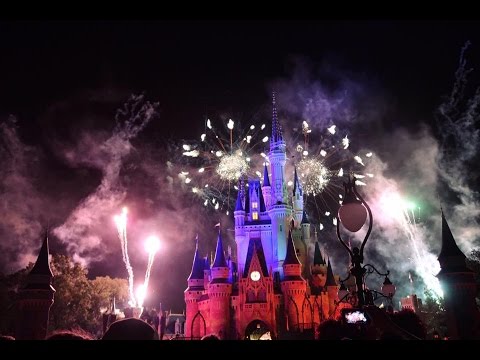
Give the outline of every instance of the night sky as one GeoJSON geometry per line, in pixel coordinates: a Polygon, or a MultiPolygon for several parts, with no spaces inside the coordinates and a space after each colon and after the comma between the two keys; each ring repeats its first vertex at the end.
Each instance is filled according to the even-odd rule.
{"type": "MultiPolygon", "coordinates": [[[[352,146],[372,150],[386,167],[375,165],[381,179],[415,195],[423,194],[423,200],[431,211],[423,214],[425,227],[418,230],[429,252],[438,251],[438,211],[440,199],[451,219],[452,230],[466,252],[479,244],[478,209],[478,170],[474,160],[478,158],[478,116],[474,112],[460,134],[439,123],[435,114],[451,93],[462,47],[471,42],[466,54],[467,68],[475,68],[469,75],[464,98],[471,98],[480,82],[480,21],[334,21],[330,20],[264,21],[149,21],[31,21],[0,22],[0,123],[2,127],[0,142],[0,203],[6,218],[0,220],[0,270],[9,273],[25,266],[40,246],[41,229],[48,223],[54,228],[62,227],[75,212],[94,192],[103,191],[87,211],[99,210],[71,237],[52,234],[51,251],[74,254],[89,266],[90,275],[126,276],[111,216],[125,203],[132,210],[131,255],[137,277],[142,278],[147,257],[136,254],[135,240],[152,228],[162,234],[167,246],[154,265],[151,282],[152,305],[160,301],[178,312],[183,309],[183,292],[191,265],[195,233],[199,231],[203,253],[212,252],[215,241],[213,226],[220,218],[187,199],[181,188],[167,182],[165,164],[172,156],[172,145],[186,139],[198,139],[204,128],[204,117],[245,119],[260,117],[269,125],[272,89],[279,92],[279,116],[287,129],[291,115],[305,114],[299,99],[333,98],[345,93],[348,121],[338,111],[329,118],[351,134],[352,146]],[[115,125],[115,112],[131,94],[141,94],[149,101],[159,103],[158,116],[130,140],[131,148],[118,161],[119,173],[105,191],[98,188],[108,176],[112,154],[94,150],[109,138],[115,125]],[[447,131],[469,140],[469,146],[452,145],[446,135],[447,131]],[[447,171],[456,155],[463,167],[447,171]],[[106,204],[104,197],[112,194],[116,201],[106,204]],[[422,166],[431,169],[430,173],[418,171],[422,166]]],[[[340,263],[335,271],[345,273],[346,257],[332,233],[323,239],[329,254],[340,263]]],[[[378,247],[370,255],[390,265],[393,248],[378,247]]],[[[398,245],[406,236],[396,238],[389,225],[380,223],[378,238],[389,237],[398,245]]],[[[401,271],[409,270],[407,257],[391,268],[401,271]]],[[[312,121],[318,130],[329,125],[313,117],[312,121]]],[[[376,183],[361,189],[366,193],[385,185],[376,183]]],[[[397,276],[397,282],[405,281],[403,273],[397,276]]]]}

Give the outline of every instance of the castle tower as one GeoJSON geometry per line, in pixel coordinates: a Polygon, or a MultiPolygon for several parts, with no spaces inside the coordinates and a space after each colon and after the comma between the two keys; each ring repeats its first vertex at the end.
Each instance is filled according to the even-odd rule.
{"type": "Polygon", "coordinates": [[[465,261],[466,257],[457,245],[442,211],[442,247],[438,259],[440,263],[441,270],[437,276],[441,283],[444,293],[445,306],[447,315],[447,326],[449,336],[453,339],[480,339],[479,327],[480,321],[480,315],[475,303],[476,285],[473,272],[467,267],[465,261]]]}
{"type": "Polygon", "coordinates": [[[193,329],[192,326],[192,322],[198,312],[199,312],[197,300],[203,294],[205,277],[205,266],[207,260],[200,257],[198,246],[198,234],[196,240],[196,247],[191,272],[188,278],[188,286],[184,293],[186,308],[185,336],[188,338],[193,337],[199,337],[201,333],[200,325],[199,321],[195,322],[193,329]]]}
{"type": "Polygon", "coordinates": [[[271,257],[266,256],[273,259],[272,264],[275,271],[280,272],[283,270],[282,265],[283,259],[285,259],[287,246],[287,232],[289,219],[293,210],[288,204],[288,200],[286,196],[285,167],[286,161],[286,144],[283,138],[282,129],[277,117],[275,98],[275,93],[273,95],[272,135],[270,141],[270,147],[269,158],[271,169],[271,206],[268,210],[272,226],[272,239],[276,239],[273,244],[271,257]]]}
{"type": "Polygon", "coordinates": [[[271,202],[272,197],[271,188],[268,171],[267,165],[265,162],[264,167],[263,182],[262,187],[263,199],[264,197],[265,205],[267,210],[271,207],[272,201],[271,202]]]}
{"type": "Polygon", "coordinates": [[[208,290],[208,295],[210,303],[210,331],[223,339],[227,338],[230,327],[230,304],[232,289],[232,284],[228,281],[229,275],[229,268],[225,259],[220,228],[219,229],[215,257],[215,259],[211,268],[211,281],[208,290]]]}
{"type": "Polygon", "coordinates": [[[36,262],[28,276],[26,286],[20,290],[17,305],[16,332],[15,336],[17,340],[41,340],[45,339],[47,333],[49,317],[49,311],[54,301],[54,296],[55,290],[52,286],[53,275],[50,267],[49,258],[48,231],[46,234],[36,262]]]}
{"type": "Polygon", "coordinates": [[[301,277],[302,266],[296,254],[294,243],[291,231],[289,233],[288,243],[285,260],[284,259],[283,266],[284,276],[281,285],[282,292],[284,296],[284,303],[288,321],[287,321],[289,330],[294,330],[298,328],[303,321],[301,318],[301,311],[306,291],[306,281],[301,277]]]}
{"type": "Polygon", "coordinates": [[[302,222],[304,210],[304,206],[303,191],[297,175],[297,170],[295,166],[294,175],[293,197],[292,199],[293,209],[293,213],[296,225],[298,225],[302,222]]]}

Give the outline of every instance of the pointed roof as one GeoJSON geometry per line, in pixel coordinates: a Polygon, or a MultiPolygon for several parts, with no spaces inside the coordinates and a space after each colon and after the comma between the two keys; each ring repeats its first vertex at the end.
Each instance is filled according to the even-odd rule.
{"type": "Polygon", "coordinates": [[[268,277],[269,275],[265,258],[263,247],[261,241],[261,239],[257,238],[251,238],[249,241],[245,265],[243,271],[243,276],[244,278],[248,277],[249,272],[252,260],[255,253],[259,261],[263,276],[268,277]]]}
{"type": "Polygon", "coordinates": [[[305,210],[304,208],[301,222],[301,224],[309,224],[308,216],[307,215],[305,210]]]}
{"type": "Polygon", "coordinates": [[[264,199],[263,193],[260,189],[259,193],[260,201],[260,212],[266,212],[266,207],[264,199]]]}
{"type": "Polygon", "coordinates": [[[204,270],[210,270],[210,263],[208,255],[204,257],[204,270]]]}
{"type": "Polygon", "coordinates": [[[275,96],[275,92],[273,92],[272,95],[272,134],[270,143],[272,149],[272,145],[273,145],[278,142],[283,142],[283,138],[282,129],[277,117],[277,113],[275,96]]]}
{"type": "Polygon", "coordinates": [[[458,247],[454,239],[448,224],[445,218],[444,214],[442,209],[441,213],[442,217],[442,246],[441,251],[438,258],[439,259],[447,257],[460,257],[464,258],[466,257],[462,251],[458,247]]]}
{"type": "Polygon", "coordinates": [[[290,229],[287,244],[286,256],[284,261],[284,265],[288,265],[295,264],[301,265],[300,264],[299,260],[296,254],[294,243],[292,235],[292,231],[290,229]]]}
{"type": "Polygon", "coordinates": [[[268,170],[266,162],[264,164],[263,184],[263,186],[271,186],[270,183],[269,177],[268,170]]]}
{"type": "Polygon", "coordinates": [[[49,254],[48,233],[48,229],[45,233],[45,236],[36,262],[34,266],[30,272],[30,275],[42,275],[46,276],[53,277],[53,274],[50,267],[49,258],[49,254]]]}
{"type": "Polygon", "coordinates": [[[298,188],[298,190],[300,195],[303,196],[303,191],[300,183],[298,178],[296,166],[295,165],[294,172],[294,179],[293,194],[295,195],[298,188]]]}
{"type": "Polygon", "coordinates": [[[244,211],[242,201],[242,193],[240,189],[239,189],[238,193],[235,207],[235,211],[244,211]]]}
{"type": "Polygon", "coordinates": [[[191,272],[188,278],[188,280],[195,279],[203,279],[204,275],[203,271],[204,269],[205,263],[204,259],[200,256],[198,248],[198,235],[196,238],[196,247],[191,272]]]}
{"type": "Polygon", "coordinates": [[[315,242],[314,259],[314,265],[325,265],[325,262],[321,254],[319,243],[318,241],[315,242]]]}
{"type": "Polygon", "coordinates": [[[466,257],[464,253],[459,249],[454,239],[448,224],[445,218],[442,209],[442,247],[438,258],[440,265],[441,269],[437,276],[442,275],[446,273],[459,272],[473,272],[466,265],[466,257]]]}
{"type": "Polygon", "coordinates": [[[327,275],[326,279],[325,286],[336,286],[337,284],[335,279],[333,273],[330,261],[330,259],[328,259],[327,271],[327,275]]]}
{"type": "Polygon", "coordinates": [[[245,207],[244,211],[247,213],[251,212],[250,211],[250,186],[249,188],[246,192],[245,190],[245,207]]]}
{"type": "Polygon", "coordinates": [[[216,250],[215,257],[212,267],[213,268],[228,267],[225,258],[222,241],[221,232],[220,228],[219,228],[217,240],[216,250]]]}

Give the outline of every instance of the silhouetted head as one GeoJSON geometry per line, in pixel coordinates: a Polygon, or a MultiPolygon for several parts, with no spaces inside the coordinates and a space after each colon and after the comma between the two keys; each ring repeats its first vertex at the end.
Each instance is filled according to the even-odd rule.
{"type": "Polygon", "coordinates": [[[93,337],[89,334],[82,330],[58,330],[51,333],[48,337],[47,335],[46,340],[93,340],[93,337]]]}
{"type": "Polygon", "coordinates": [[[158,340],[159,338],[157,332],[149,325],[145,321],[135,318],[128,318],[126,319],[122,319],[112,323],[102,338],[102,340],[158,340]]]}
{"type": "Polygon", "coordinates": [[[219,337],[213,334],[209,334],[211,335],[206,335],[201,338],[201,340],[220,340],[219,337]]]}

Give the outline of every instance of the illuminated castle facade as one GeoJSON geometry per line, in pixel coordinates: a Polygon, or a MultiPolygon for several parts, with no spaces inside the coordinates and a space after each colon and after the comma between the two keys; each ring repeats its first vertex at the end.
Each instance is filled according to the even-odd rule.
{"type": "Polygon", "coordinates": [[[285,172],[286,158],[286,145],[277,116],[275,100],[273,96],[272,135],[270,141],[269,163],[271,172],[265,164],[262,184],[259,180],[249,180],[247,185],[241,181],[234,211],[236,251],[236,260],[225,257],[220,227],[218,234],[215,256],[213,263],[200,256],[197,243],[192,269],[185,292],[186,311],[185,334],[187,338],[200,338],[207,334],[215,334],[223,339],[239,339],[265,337],[280,338],[292,331],[313,332],[321,321],[328,318],[336,311],[335,304],[338,288],[330,262],[325,260],[322,256],[316,235],[312,238],[309,224],[304,208],[304,193],[295,169],[293,176],[293,192],[287,191],[287,178],[285,172]],[[308,248],[312,242],[315,246],[314,254],[309,254],[308,248]]]}

